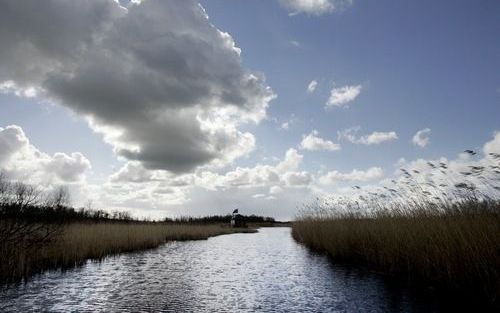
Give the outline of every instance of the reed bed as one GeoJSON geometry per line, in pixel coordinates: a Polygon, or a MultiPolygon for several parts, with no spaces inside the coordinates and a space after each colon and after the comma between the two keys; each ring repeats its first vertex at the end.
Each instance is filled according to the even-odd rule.
{"type": "Polygon", "coordinates": [[[80,265],[89,260],[101,260],[108,256],[119,253],[155,248],[168,241],[177,240],[196,240],[207,239],[213,236],[238,232],[255,232],[255,229],[241,229],[225,227],[218,225],[199,225],[152,223],[73,223],[64,225],[60,233],[50,243],[43,245],[36,245],[27,249],[18,244],[10,245],[2,245],[4,251],[0,251],[0,281],[8,282],[27,278],[46,269],[65,269],[80,265]]]}
{"type": "Polygon", "coordinates": [[[350,263],[367,265],[377,270],[395,275],[418,285],[430,286],[451,295],[464,295],[469,299],[497,307],[500,300],[500,208],[498,180],[500,155],[493,153],[489,164],[471,164],[459,173],[449,173],[447,164],[430,163],[428,171],[402,169],[403,177],[399,180],[393,180],[390,186],[380,186],[368,188],[353,186],[354,195],[320,200],[316,203],[306,206],[292,226],[292,235],[298,241],[314,249],[328,253],[335,260],[350,263]]]}

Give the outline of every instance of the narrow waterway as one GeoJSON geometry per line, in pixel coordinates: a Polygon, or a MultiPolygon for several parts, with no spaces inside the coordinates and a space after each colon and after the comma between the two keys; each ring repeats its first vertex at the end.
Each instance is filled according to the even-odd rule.
{"type": "Polygon", "coordinates": [[[365,271],[348,269],[333,263],[327,257],[313,253],[293,240],[289,228],[264,228],[253,234],[235,234],[215,237],[205,241],[171,242],[156,249],[110,257],[101,262],[88,262],[83,266],[64,272],[52,271],[35,277],[27,283],[0,289],[0,312],[438,312],[437,307],[433,303],[420,299],[404,288],[391,286],[383,276],[365,271]]]}

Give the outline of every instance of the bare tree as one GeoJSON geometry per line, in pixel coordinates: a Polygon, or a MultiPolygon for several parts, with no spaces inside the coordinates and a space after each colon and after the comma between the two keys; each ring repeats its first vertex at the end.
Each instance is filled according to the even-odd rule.
{"type": "Polygon", "coordinates": [[[56,189],[50,196],[47,204],[52,207],[56,209],[59,209],[69,207],[71,204],[71,199],[70,194],[68,188],[64,186],[61,186],[57,188],[56,189]]]}
{"type": "Polygon", "coordinates": [[[90,199],[86,201],[85,205],[85,209],[89,211],[92,211],[94,207],[94,203],[92,199],[90,199]]]}
{"type": "MultiPolygon", "coordinates": [[[[41,191],[37,187],[19,182],[12,183],[7,180],[5,175],[1,173],[0,178],[0,248],[4,249],[8,246],[24,249],[28,249],[35,245],[42,245],[53,239],[54,235],[60,231],[61,227],[58,223],[49,223],[39,220],[40,205],[41,191]]],[[[63,200],[68,199],[63,192],[58,198],[61,204],[63,200]]]]}
{"type": "Polygon", "coordinates": [[[12,188],[12,192],[13,200],[14,204],[22,211],[25,207],[37,205],[40,199],[41,191],[34,186],[26,184],[19,182],[13,184],[12,188]]]}
{"type": "Polygon", "coordinates": [[[0,171],[0,206],[3,206],[9,202],[9,198],[11,186],[10,182],[7,179],[6,174],[2,171],[0,171]]]}

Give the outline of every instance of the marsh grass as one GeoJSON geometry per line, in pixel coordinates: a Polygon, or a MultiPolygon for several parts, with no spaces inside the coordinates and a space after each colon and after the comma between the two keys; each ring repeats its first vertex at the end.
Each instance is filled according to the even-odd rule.
{"type": "Polygon", "coordinates": [[[225,227],[216,224],[206,225],[173,224],[161,223],[122,223],[118,222],[108,223],[76,223],[64,224],[60,234],[49,243],[42,245],[36,245],[27,249],[18,244],[4,245],[0,254],[0,281],[11,282],[26,279],[35,274],[48,269],[65,269],[80,265],[90,259],[99,261],[111,255],[139,250],[155,248],[168,241],[179,240],[196,240],[207,239],[213,236],[238,232],[255,232],[255,229],[240,229],[225,227]]]}
{"type": "Polygon", "coordinates": [[[450,214],[439,216],[383,216],[370,218],[342,217],[321,220],[313,219],[304,219],[293,224],[293,235],[295,239],[317,250],[325,251],[337,260],[371,265],[377,269],[394,274],[401,274],[412,281],[437,286],[452,291],[472,293],[480,297],[485,297],[493,302],[498,300],[500,289],[500,260],[499,256],[500,228],[500,215],[496,213],[468,214],[450,214]]]}
{"type": "Polygon", "coordinates": [[[420,170],[402,169],[403,177],[400,181],[392,181],[392,185],[363,191],[361,186],[353,186],[356,193],[352,198],[338,197],[307,205],[292,226],[292,235],[298,241],[313,249],[328,253],[334,260],[355,264],[362,264],[407,280],[421,286],[430,286],[447,294],[464,295],[467,300],[483,302],[497,307],[500,300],[500,202],[498,198],[499,166],[500,154],[491,154],[491,163],[486,165],[471,164],[467,171],[462,171],[458,176],[449,172],[447,164],[428,163],[429,170],[425,173],[420,170]]]}

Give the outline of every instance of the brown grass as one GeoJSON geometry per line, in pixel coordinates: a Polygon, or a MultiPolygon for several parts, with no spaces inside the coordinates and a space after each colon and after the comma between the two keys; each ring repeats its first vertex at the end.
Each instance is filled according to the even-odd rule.
{"type": "MultiPolygon", "coordinates": [[[[298,241],[317,250],[325,251],[335,259],[355,263],[367,264],[379,270],[408,277],[411,281],[435,286],[444,290],[460,293],[497,304],[500,296],[500,206],[498,202],[486,204],[483,208],[471,210],[458,207],[452,210],[445,210],[438,213],[422,209],[404,213],[404,210],[368,215],[347,214],[327,217],[319,217],[305,216],[293,224],[292,235],[298,241]]],[[[462,206],[472,205],[463,202],[462,206]]]]}
{"type": "Polygon", "coordinates": [[[187,225],[156,223],[72,223],[64,226],[62,233],[47,245],[31,247],[27,250],[20,249],[18,245],[3,246],[3,251],[0,251],[0,281],[13,281],[29,277],[46,269],[67,268],[82,264],[88,259],[101,260],[109,255],[137,250],[155,248],[167,241],[178,240],[194,240],[207,239],[213,236],[238,232],[255,232],[255,229],[237,229],[225,227],[218,225],[187,225]]]}
{"type": "Polygon", "coordinates": [[[400,169],[403,175],[391,180],[385,180],[374,186],[352,186],[352,192],[346,195],[333,195],[305,207],[292,227],[292,237],[308,246],[328,253],[335,259],[353,263],[362,263],[420,285],[432,287],[454,297],[462,295],[470,302],[491,304],[495,307],[500,305],[500,185],[500,153],[489,153],[478,159],[474,157],[477,153],[472,150],[464,150],[470,160],[461,164],[440,160],[400,169]]]}

